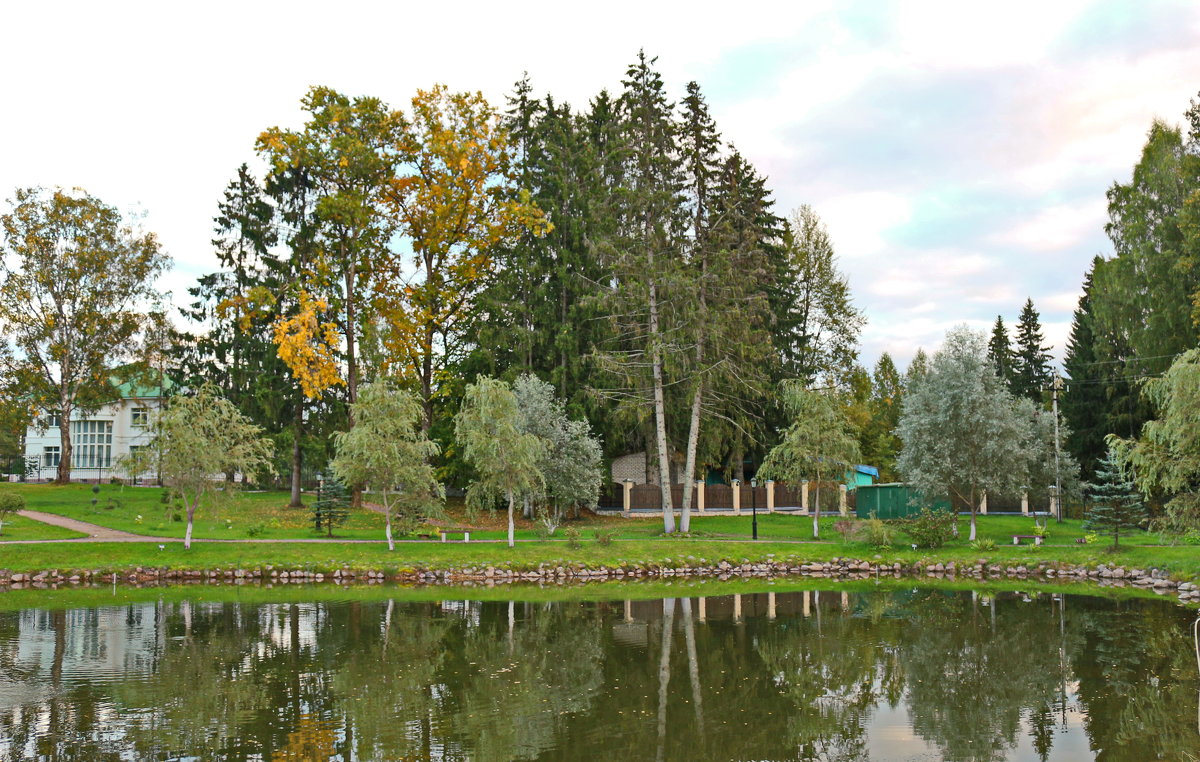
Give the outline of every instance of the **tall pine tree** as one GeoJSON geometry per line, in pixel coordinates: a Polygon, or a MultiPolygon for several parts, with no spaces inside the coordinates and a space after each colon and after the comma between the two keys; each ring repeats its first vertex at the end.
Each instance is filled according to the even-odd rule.
{"type": "Polygon", "coordinates": [[[1095,332],[1092,293],[1094,288],[1093,273],[1102,261],[1097,256],[1086,277],[1082,294],[1075,311],[1064,357],[1064,369],[1068,380],[1061,401],[1062,414],[1070,431],[1065,446],[1080,464],[1082,477],[1089,482],[1094,477],[1097,462],[1104,457],[1107,449],[1104,438],[1110,432],[1108,408],[1110,385],[1108,376],[1115,364],[1101,360],[1095,332]]]}

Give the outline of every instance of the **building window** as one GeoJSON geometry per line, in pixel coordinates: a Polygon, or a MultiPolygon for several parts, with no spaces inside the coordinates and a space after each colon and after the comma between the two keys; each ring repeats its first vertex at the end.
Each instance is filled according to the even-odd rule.
{"type": "Polygon", "coordinates": [[[150,421],[150,409],[145,407],[132,408],[132,426],[135,428],[148,428],[150,421]]]}
{"type": "Polygon", "coordinates": [[[61,426],[61,413],[58,411],[47,411],[42,420],[42,424],[43,428],[53,428],[61,426]]]}
{"type": "Polygon", "coordinates": [[[59,465],[61,456],[60,447],[56,446],[47,446],[43,448],[42,464],[46,468],[55,468],[59,465]]]}
{"type": "Polygon", "coordinates": [[[84,469],[93,468],[107,468],[111,467],[112,421],[102,420],[71,421],[73,445],[72,467],[84,469]]]}

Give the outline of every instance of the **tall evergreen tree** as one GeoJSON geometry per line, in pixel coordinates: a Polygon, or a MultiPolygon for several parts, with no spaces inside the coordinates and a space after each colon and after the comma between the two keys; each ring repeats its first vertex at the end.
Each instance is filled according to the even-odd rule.
{"type": "Polygon", "coordinates": [[[897,431],[904,393],[903,381],[889,353],[884,352],[876,363],[871,377],[870,416],[863,445],[863,456],[867,463],[879,467],[882,481],[893,481],[896,477],[895,462],[900,450],[900,442],[897,431]]]}
{"type": "Polygon", "coordinates": [[[988,357],[996,371],[997,375],[1011,388],[1014,382],[1013,365],[1015,359],[1007,329],[1001,316],[997,315],[988,344],[988,357]]]}
{"type": "Polygon", "coordinates": [[[671,494],[671,440],[668,432],[667,383],[679,351],[678,330],[685,322],[683,293],[694,294],[694,290],[683,285],[686,274],[681,251],[688,219],[683,214],[681,165],[675,143],[676,127],[660,74],[653,67],[655,60],[640,52],[636,61],[628,68],[618,104],[622,133],[620,185],[611,196],[607,213],[614,216],[617,229],[597,247],[613,271],[611,298],[613,321],[619,342],[604,351],[606,364],[622,388],[613,391],[621,402],[653,418],[653,444],[661,493],[664,530],[670,534],[675,528],[671,494]]]}
{"type": "Polygon", "coordinates": [[[1044,339],[1039,314],[1035,308],[1031,299],[1027,300],[1020,313],[1016,334],[1016,349],[1013,356],[1013,366],[1011,390],[1015,396],[1028,398],[1036,402],[1041,402],[1044,396],[1043,392],[1050,385],[1051,377],[1049,346],[1043,346],[1044,339]]]}
{"type": "Polygon", "coordinates": [[[1085,279],[1083,291],[1074,314],[1064,358],[1064,369],[1068,380],[1061,401],[1062,414],[1070,430],[1065,446],[1080,464],[1083,479],[1090,481],[1093,477],[1097,462],[1103,457],[1107,449],[1104,438],[1110,432],[1108,404],[1111,384],[1106,383],[1115,364],[1101,360],[1095,332],[1092,294],[1094,287],[1093,274],[1102,261],[1097,256],[1085,279]]]}
{"type": "Polygon", "coordinates": [[[1122,530],[1136,529],[1146,521],[1147,515],[1141,496],[1133,480],[1127,477],[1125,470],[1113,451],[1109,449],[1103,459],[1097,464],[1095,482],[1090,485],[1089,491],[1092,503],[1085,517],[1083,529],[1113,536],[1113,548],[1119,547],[1119,536],[1122,530]]]}

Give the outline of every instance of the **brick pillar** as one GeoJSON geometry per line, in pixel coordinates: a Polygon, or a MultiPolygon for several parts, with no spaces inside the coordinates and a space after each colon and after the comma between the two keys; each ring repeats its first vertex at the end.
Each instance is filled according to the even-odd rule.
{"type": "Polygon", "coordinates": [[[702,596],[699,598],[698,617],[698,621],[702,623],[706,621],[706,597],[702,596]]]}
{"type": "Polygon", "coordinates": [[[848,514],[847,491],[847,486],[844,484],[839,484],[839,514],[845,518],[848,514]]]}
{"type": "Polygon", "coordinates": [[[801,508],[802,512],[807,513],[809,512],[809,482],[805,480],[801,482],[801,508]]]}
{"type": "Polygon", "coordinates": [[[733,618],[735,622],[740,622],[742,619],[742,603],[741,594],[734,594],[734,609],[733,618]]]}
{"type": "Polygon", "coordinates": [[[1023,491],[1021,499],[1021,510],[1023,515],[1029,515],[1029,508],[1028,493],[1023,491]]]}
{"type": "Polygon", "coordinates": [[[988,511],[988,506],[987,495],[986,491],[983,492],[980,500],[979,511],[980,515],[987,515],[988,511]]]}
{"type": "Polygon", "coordinates": [[[773,592],[768,592],[768,601],[767,616],[770,621],[776,619],[776,594],[773,592]]]}
{"type": "Polygon", "coordinates": [[[705,482],[702,480],[695,481],[697,493],[696,502],[698,513],[705,513],[705,482]]]}
{"type": "Polygon", "coordinates": [[[768,480],[766,483],[768,513],[775,513],[775,484],[773,480],[768,480]]]}
{"type": "Polygon", "coordinates": [[[733,509],[735,515],[741,515],[741,482],[736,479],[732,480],[733,498],[733,509]]]}
{"type": "Polygon", "coordinates": [[[623,511],[626,516],[630,515],[631,507],[631,492],[633,484],[632,480],[626,479],[622,481],[623,491],[623,511]]]}

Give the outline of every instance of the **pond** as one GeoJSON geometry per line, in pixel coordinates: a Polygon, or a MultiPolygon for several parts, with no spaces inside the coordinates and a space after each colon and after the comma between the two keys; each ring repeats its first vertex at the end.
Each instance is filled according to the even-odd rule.
{"type": "Polygon", "coordinates": [[[0,759],[510,760],[563,759],[650,760],[1136,760],[1200,758],[1194,613],[1165,600],[921,588],[798,590],[650,600],[469,600],[470,591],[423,592],[379,588],[290,590],[242,601],[198,589],[147,591],[142,600],[106,605],[0,611],[0,759]]]}

